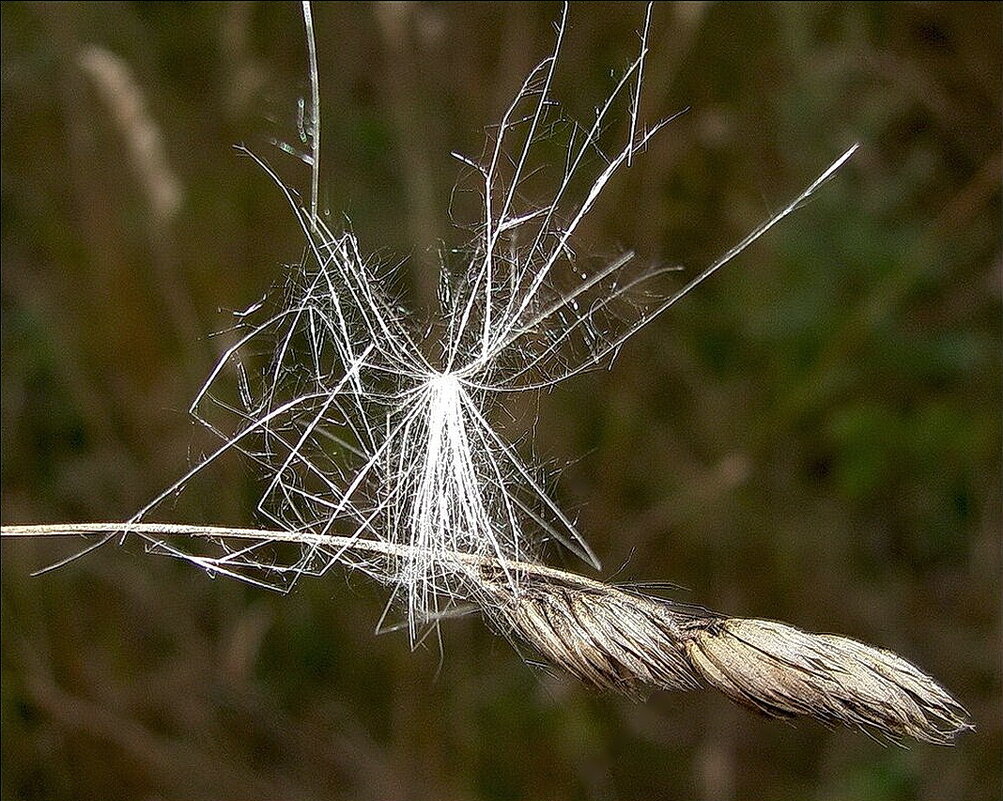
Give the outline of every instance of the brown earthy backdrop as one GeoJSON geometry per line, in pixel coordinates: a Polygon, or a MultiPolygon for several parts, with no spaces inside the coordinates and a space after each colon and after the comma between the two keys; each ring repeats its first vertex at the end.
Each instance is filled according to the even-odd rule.
{"type": "MultiPolygon", "coordinates": [[[[614,366],[522,404],[538,413],[536,455],[565,468],[552,487],[617,581],[672,581],[671,596],[742,616],[777,617],[813,631],[835,631],[896,650],[933,673],[970,708],[979,730],[954,747],[884,747],[855,732],[764,722],[709,693],[658,694],[639,706],[536,671],[473,618],[443,625],[443,658],[434,644],[410,654],[405,633],[372,636],[384,595],[360,578],[335,573],[282,597],[113,545],[38,579],[29,575],[78,546],[33,542],[2,543],[2,797],[22,799],[795,799],[998,799],[1000,791],[1000,332],[1001,14],[999,4],[688,4],[655,6],[643,102],[649,120],[691,106],[608,191],[579,239],[579,252],[612,253],[631,247],[645,260],[699,269],[788,200],[854,140],[862,150],[817,198],[629,344],[614,366]]],[[[282,198],[267,178],[230,148],[239,141],[281,163],[269,139],[295,140],[297,99],[307,93],[305,42],[298,4],[3,4],[2,37],[2,522],[124,519],[170,483],[209,445],[184,413],[221,347],[210,335],[283,279],[282,264],[298,260],[303,245],[282,198]],[[153,126],[112,85],[115,62],[127,65],[153,126]]],[[[474,155],[526,73],[551,47],[556,4],[411,4],[317,6],[323,123],[323,206],[347,215],[365,250],[404,265],[399,292],[418,307],[433,297],[439,247],[462,243],[447,214],[457,167],[451,149],[474,155]]],[[[643,4],[574,4],[556,95],[584,119],[636,51],[643,4]]],[[[233,459],[192,488],[171,513],[176,521],[251,525],[258,484],[252,468],[233,459]]]]}

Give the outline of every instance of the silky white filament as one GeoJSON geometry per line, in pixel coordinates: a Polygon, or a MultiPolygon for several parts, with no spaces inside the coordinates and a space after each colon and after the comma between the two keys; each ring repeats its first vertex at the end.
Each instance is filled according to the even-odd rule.
{"type": "Polygon", "coordinates": [[[856,149],[852,147],[803,192],[679,290],[662,292],[656,280],[672,268],[638,266],[631,252],[598,264],[574,253],[574,234],[611,180],[643,151],[651,138],[674,117],[646,126],[640,118],[641,77],[648,48],[649,5],[639,52],[585,126],[561,121],[551,90],[567,27],[568,6],[561,11],[553,52],[531,71],[489,138],[483,158],[456,157],[473,172],[483,205],[461,269],[444,274],[441,319],[420,321],[385,291],[390,275],[367,256],[352,231],[334,232],[317,210],[320,123],[318,78],[309,4],[304,4],[312,85],[310,198],[304,203],[260,157],[242,149],[271,177],[287,200],[306,242],[304,259],[292,270],[285,298],[268,313],[263,303],[239,317],[239,339],[227,350],[196,395],[190,412],[222,439],[222,445],[132,519],[139,523],[221,454],[234,449],[249,455],[264,470],[266,485],[257,509],[272,526],[306,535],[293,558],[268,537],[236,547],[223,540],[213,555],[183,553],[157,539],[152,546],[218,571],[281,589],[342,562],[364,570],[393,589],[393,597],[406,603],[411,635],[458,603],[478,602],[479,581],[459,554],[497,560],[508,593],[519,596],[522,574],[506,565],[540,563],[549,543],[559,543],[596,568],[598,561],[571,520],[543,488],[544,477],[515,444],[501,435],[492,421],[505,393],[541,390],[610,360],[626,341],[792,211],[829,178],[856,149]],[[400,547],[374,557],[349,545],[361,539],[400,547]],[[549,173],[554,178],[547,196],[528,203],[523,197],[549,173]],[[546,161],[556,136],[566,150],[562,166],[546,161]],[[611,142],[607,131],[626,128],[625,140],[611,142]],[[331,547],[323,537],[337,534],[347,546],[331,547]]]}

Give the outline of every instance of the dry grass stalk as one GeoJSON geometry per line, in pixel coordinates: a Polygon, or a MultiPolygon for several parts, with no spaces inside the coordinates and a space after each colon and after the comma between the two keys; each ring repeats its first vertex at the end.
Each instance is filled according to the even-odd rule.
{"type": "MultiPolygon", "coordinates": [[[[879,732],[893,740],[906,737],[936,744],[951,744],[956,735],[973,728],[966,710],[930,676],[900,656],[841,636],[809,633],[776,621],[724,617],[715,612],[623,589],[573,573],[535,564],[457,553],[444,568],[453,572],[494,627],[510,639],[528,645],[557,668],[596,688],[638,698],[651,689],[694,690],[706,683],[737,703],[773,718],[811,717],[823,723],[879,732]],[[512,593],[508,575],[521,573],[518,593],[512,593]]],[[[159,549],[171,537],[308,542],[352,554],[359,569],[378,577],[386,572],[368,569],[373,560],[406,558],[408,547],[374,540],[297,532],[165,524],[102,524],[0,526],[3,537],[48,536],[81,534],[109,537],[139,535],[159,549]]]]}
{"type": "Polygon", "coordinates": [[[161,224],[165,224],[174,218],[180,207],[182,199],[181,184],[169,166],[162,134],[157,124],[149,112],[143,92],[134,79],[127,64],[111,52],[96,46],[90,46],[81,51],[77,61],[93,81],[125,140],[132,165],[146,194],[154,218],[161,224]]]}

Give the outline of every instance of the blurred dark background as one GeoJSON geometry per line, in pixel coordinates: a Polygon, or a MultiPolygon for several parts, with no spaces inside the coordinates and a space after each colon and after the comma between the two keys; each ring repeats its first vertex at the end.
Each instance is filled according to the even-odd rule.
{"type": "MultiPolygon", "coordinates": [[[[606,193],[578,242],[580,251],[634,248],[644,260],[699,269],[789,199],[855,140],[862,150],[818,197],[623,349],[613,371],[587,375],[539,399],[538,455],[567,465],[554,489],[617,580],[678,582],[672,596],[738,615],[780,618],[813,631],[835,631],[896,650],[937,676],[970,709],[979,728],[952,748],[883,746],[858,733],[763,721],[710,694],[657,694],[641,706],[539,673],[471,618],[443,626],[443,659],[434,645],[410,653],[405,633],[372,636],[384,595],[359,577],[333,574],[281,597],[144,554],[138,546],[108,547],[39,578],[29,576],[80,543],[2,543],[2,797],[14,799],[612,799],[616,798],[999,799],[1001,781],[1000,596],[1001,5],[993,3],[689,4],[655,6],[643,102],[649,120],[691,106],[606,193]]],[[[281,280],[303,246],[283,199],[263,174],[230,148],[239,141],[282,163],[269,138],[295,142],[297,99],[308,94],[304,37],[298,4],[144,4],[4,4],[2,8],[2,522],[122,520],[175,480],[204,447],[185,411],[221,347],[210,335],[281,280]],[[121,84],[123,65],[141,94],[151,126],[121,84]]],[[[463,242],[446,214],[459,151],[474,155],[530,67],[550,51],[557,4],[321,4],[315,9],[322,89],[324,206],[347,214],[365,249],[388,262],[408,257],[402,292],[421,303],[441,245],[463,242]]],[[[574,4],[556,95],[585,120],[636,51],[643,4],[574,4]]],[[[254,525],[255,472],[234,460],[192,488],[175,510],[177,521],[254,525]]]]}

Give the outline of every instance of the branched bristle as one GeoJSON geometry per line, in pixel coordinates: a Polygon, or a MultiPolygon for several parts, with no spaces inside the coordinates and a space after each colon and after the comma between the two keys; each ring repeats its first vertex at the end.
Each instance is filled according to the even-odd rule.
{"type": "MultiPolygon", "coordinates": [[[[319,155],[319,90],[310,6],[305,4],[312,91],[310,201],[305,204],[260,157],[243,150],[269,175],[286,198],[307,245],[302,263],[292,269],[286,296],[274,309],[261,303],[238,317],[238,339],[224,354],[196,396],[190,411],[224,443],[132,519],[138,523],[227,450],[238,450],[257,462],[268,480],[257,509],[270,523],[289,530],[349,536],[404,547],[406,556],[387,560],[372,573],[406,603],[412,638],[419,638],[419,622],[437,617],[463,595],[446,555],[456,553],[520,562],[537,560],[548,543],[559,543],[595,568],[600,563],[570,519],[544,490],[540,469],[495,429],[493,419],[507,392],[542,389],[604,362],[654,318],[788,214],[830,176],[852,149],[794,200],[678,291],[667,293],[652,288],[667,268],[637,268],[630,252],[597,266],[575,256],[572,238],[609,183],[672,117],[647,127],[638,117],[650,8],[640,50],[587,125],[560,125],[551,89],[565,35],[568,7],[562,13],[552,54],[533,69],[493,132],[481,160],[462,158],[475,172],[483,209],[459,273],[451,277],[440,324],[417,319],[386,291],[388,273],[366,257],[354,233],[333,231],[316,208],[319,155]],[[567,157],[559,169],[549,174],[547,160],[562,129],[567,157]],[[523,199],[548,174],[553,182],[536,206],[523,199]],[[625,141],[609,141],[617,118],[629,123],[625,141]]],[[[289,561],[265,545],[191,556],[196,564],[288,589],[300,576],[325,572],[347,554],[307,545],[289,561]]],[[[518,595],[520,573],[505,574],[510,592],[518,595]]]]}

